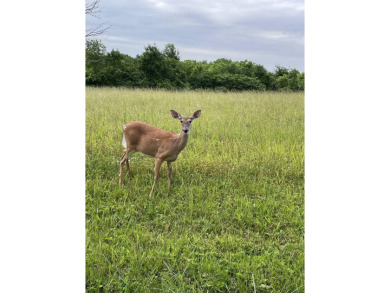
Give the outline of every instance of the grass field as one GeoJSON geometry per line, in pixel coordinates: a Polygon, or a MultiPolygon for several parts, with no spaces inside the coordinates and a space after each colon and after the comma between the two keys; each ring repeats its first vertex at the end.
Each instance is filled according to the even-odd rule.
{"type": "Polygon", "coordinates": [[[181,92],[95,88],[86,88],[86,290],[90,292],[304,292],[304,93],[225,93],[185,91],[181,92]],[[134,177],[125,176],[124,184],[119,187],[119,161],[123,151],[121,136],[122,125],[133,120],[140,120],[166,130],[180,132],[180,122],[171,117],[169,109],[174,109],[184,116],[190,116],[196,109],[202,109],[202,116],[193,123],[188,144],[173,164],[173,193],[169,194],[166,162],[162,166],[154,197],[149,197],[154,175],[154,160],[138,153],[131,156],[130,167],[134,177]]]}

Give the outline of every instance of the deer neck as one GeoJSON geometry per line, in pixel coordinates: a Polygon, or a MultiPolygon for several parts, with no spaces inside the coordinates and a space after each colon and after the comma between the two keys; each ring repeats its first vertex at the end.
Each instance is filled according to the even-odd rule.
{"type": "Polygon", "coordinates": [[[181,150],[185,147],[187,143],[189,138],[189,134],[187,132],[187,134],[182,131],[181,131],[179,135],[178,136],[177,141],[179,149],[181,150]]]}

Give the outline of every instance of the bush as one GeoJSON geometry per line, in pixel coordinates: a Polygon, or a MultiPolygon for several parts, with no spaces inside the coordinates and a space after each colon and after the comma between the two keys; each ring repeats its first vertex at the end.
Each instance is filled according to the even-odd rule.
{"type": "Polygon", "coordinates": [[[179,89],[206,89],[228,91],[239,91],[252,90],[261,91],[268,90],[297,91],[304,90],[304,74],[295,69],[291,70],[280,66],[276,66],[275,73],[270,73],[262,66],[249,61],[233,61],[229,59],[222,58],[213,62],[188,60],[180,61],[179,53],[173,44],[167,44],[162,52],[155,45],[147,45],[144,52],[134,58],[115,50],[107,53],[106,48],[99,40],[87,40],[86,45],[86,85],[101,86],[113,86],[145,88],[163,88],[172,90],[179,89]]]}

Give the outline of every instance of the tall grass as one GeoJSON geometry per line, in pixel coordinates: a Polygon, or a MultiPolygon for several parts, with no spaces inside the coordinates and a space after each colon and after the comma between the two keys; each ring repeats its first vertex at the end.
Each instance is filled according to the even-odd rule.
{"type": "Polygon", "coordinates": [[[257,93],[253,92],[225,93],[185,91],[181,92],[100,88],[86,88],[86,290],[93,292],[304,292],[304,93],[257,93]],[[197,109],[202,109],[202,116],[193,123],[188,145],[173,164],[173,192],[169,194],[166,163],[162,166],[154,197],[148,198],[154,175],[154,160],[138,154],[133,154],[129,163],[134,177],[125,176],[124,185],[119,186],[119,160],[122,154],[121,137],[122,125],[133,120],[140,120],[166,130],[178,132],[181,124],[170,116],[170,108],[188,117],[197,109]]]}

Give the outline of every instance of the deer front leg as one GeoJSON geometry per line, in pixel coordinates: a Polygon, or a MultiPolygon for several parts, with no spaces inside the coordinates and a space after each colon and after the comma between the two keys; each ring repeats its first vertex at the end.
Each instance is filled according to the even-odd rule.
{"type": "Polygon", "coordinates": [[[171,184],[171,180],[172,166],[172,162],[167,162],[168,172],[169,189],[169,193],[170,192],[172,191],[171,184]]]}
{"type": "Polygon", "coordinates": [[[154,191],[155,187],[159,174],[160,168],[162,163],[162,159],[158,158],[157,157],[155,164],[155,171],[154,182],[152,188],[152,189],[149,196],[151,197],[154,191]]]}

